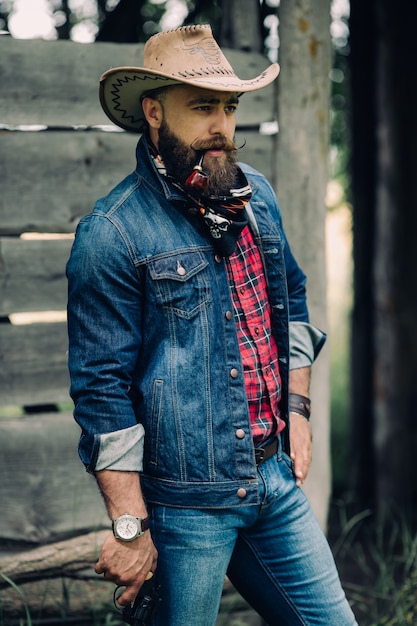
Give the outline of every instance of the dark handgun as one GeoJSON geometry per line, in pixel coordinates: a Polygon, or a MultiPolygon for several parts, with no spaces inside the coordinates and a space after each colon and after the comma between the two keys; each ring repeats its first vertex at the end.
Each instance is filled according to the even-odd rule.
{"type": "Polygon", "coordinates": [[[157,589],[152,578],[149,579],[145,580],[135,600],[130,604],[123,608],[122,613],[122,619],[124,621],[132,626],[149,626],[152,618],[161,600],[157,589]]]}

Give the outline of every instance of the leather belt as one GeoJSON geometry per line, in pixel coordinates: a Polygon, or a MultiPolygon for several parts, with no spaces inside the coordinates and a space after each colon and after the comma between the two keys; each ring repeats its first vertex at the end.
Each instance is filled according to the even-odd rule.
{"type": "Polygon", "coordinates": [[[278,450],[278,441],[277,436],[272,442],[262,447],[255,448],[255,455],[256,465],[259,466],[263,462],[267,460],[276,454],[278,450]]]}

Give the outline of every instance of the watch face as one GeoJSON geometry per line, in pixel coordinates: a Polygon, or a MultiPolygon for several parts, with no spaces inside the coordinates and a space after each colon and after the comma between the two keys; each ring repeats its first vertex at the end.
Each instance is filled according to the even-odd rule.
{"type": "Polygon", "coordinates": [[[122,538],[126,540],[133,539],[137,535],[139,527],[138,521],[134,517],[130,516],[125,516],[117,519],[116,530],[118,535],[122,538]]]}

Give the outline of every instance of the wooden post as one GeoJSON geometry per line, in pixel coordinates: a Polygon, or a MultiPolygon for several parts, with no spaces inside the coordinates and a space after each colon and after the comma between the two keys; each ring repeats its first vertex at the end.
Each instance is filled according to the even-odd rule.
{"type": "MultiPolygon", "coordinates": [[[[325,241],[326,194],[329,124],[329,73],[331,65],[330,28],[330,0],[301,0],[297,2],[283,2],[280,7],[280,49],[279,58],[281,73],[278,79],[278,116],[279,128],[276,159],[276,183],[278,199],[283,213],[284,224],[293,252],[308,277],[308,299],[311,322],[326,332],[327,326],[325,241]]],[[[324,349],[313,369],[312,398],[313,411],[312,420],[314,436],[313,462],[305,489],[322,527],[326,527],[330,481],[329,404],[329,379],[328,350],[324,349]]]]}

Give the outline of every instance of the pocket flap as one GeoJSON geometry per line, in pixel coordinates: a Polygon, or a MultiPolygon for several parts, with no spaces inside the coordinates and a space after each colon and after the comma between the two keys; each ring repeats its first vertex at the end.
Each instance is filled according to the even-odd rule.
{"type": "Polygon", "coordinates": [[[152,260],[148,265],[149,271],[152,279],[156,280],[167,279],[184,282],[202,270],[209,264],[200,252],[180,252],[167,256],[152,260]]]}

